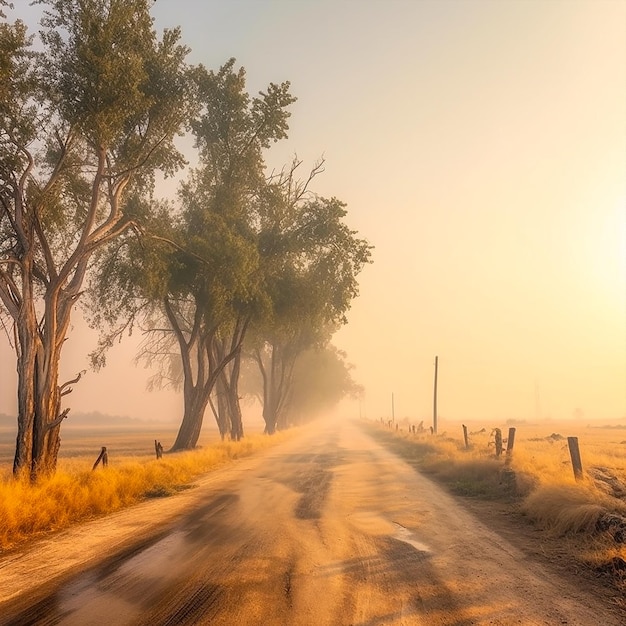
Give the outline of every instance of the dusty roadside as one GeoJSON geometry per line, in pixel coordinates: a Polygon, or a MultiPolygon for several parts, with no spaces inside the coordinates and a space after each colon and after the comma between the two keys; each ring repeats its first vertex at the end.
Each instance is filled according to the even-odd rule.
{"type": "Polygon", "coordinates": [[[616,582],[611,574],[598,572],[580,562],[580,556],[583,551],[589,549],[594,540],[584,535],[565,537],[560,537],[549,531],[539,528],[520,512],[518,504],[508,502],[504,503],[492,500],[482,500],[475,498],[456,496],[457,501],[474,516],[508,542],[513,545],[528,557],[547,566],[560,576],[571,581],[602,599],[609,606],[613,606],[626,612],[626,597],[616,586],[616,582]]]}
{"type": "Polygon", "coordinates": [[[51,532],[42,537],[0,554],[0,604],[13,600],[21,595],[27,595],[30,603],[34,602],[58,584],[93,565],[128,552],[134,552],[156,540],[191,509],[206,491],[220,486],[227,481],[234,480],[262,463],[269,449],[260,452],[253,457],[233,461],[196,480],[190,488],[168,497],[151,499],[109,515],[81,523],[58,532],[51,532]]]}
{"type": "MultiPolygon", "coordinates": [[[[583,533],[561,536],[551,531],[539,527],[521,511],[521,500],[510,499],[506,500],[490,499],[453,493],[455,500],[479,520],[529,558],[548,567],[558,575],[586,589],[605,602],[609,606],[614,606],[620,611],[626,611],[626,572],[612,571],[609,567],[600,572],[584,562],[582,555],[590,552],[603,550],[607,546],[608,539],[583,533]]],[[[381,431],[382,437],[374,437],[394,451],[410,465],[417,469],[415,461],[408,457],[406,448],[402,444],[402,440],[389,439],[387,431],[381,431]]],[[[439,481],[436,476],[426,473],[425,475],[448,491],[445,481],[439,481]]],[[[365,431],[374,434],[369,428],[365,431]]]]}

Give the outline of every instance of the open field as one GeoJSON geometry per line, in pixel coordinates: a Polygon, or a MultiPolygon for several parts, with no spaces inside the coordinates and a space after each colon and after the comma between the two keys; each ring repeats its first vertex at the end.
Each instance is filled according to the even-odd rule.
{"type": "Polygon", "coordinates": [[[0,551],[14,546],[38,534],[67,527],[74,523],[118,510],[145,499],[166,496],[186,488],[193,479],[225,463],[279,443],[290,437],[290,433],[282,433],[269,437],[258,432],[249,434],[240,442],[221,442],[217,433],[203,434],[197,450],[164,455],[159,461],[155,459],[154,438],[158,439],[167,450],[174,440],[177,428],[150,425],[140,428],[67,428],[64,432],[57,473],[32,485],[28,480],[16,480],[12,478],[13,433],[1,432],[0,457],[0,551]],[[93,472],[92,467],[102,447],[106,445],[109,457],[106,470],[99,467],[93,472]]]}
{"type": "MultiPolygon", "coordinates": [[[[446,484],[453,493],[475,499],[505,502],[515,511],[530,519],[540,527],[548,530],[580,561],[600,572],[609,573],[621,589],[626,591],[626,426],[613,425],[607,428],[572,422],[552,422],[544,424],[516,424],[515,447],[508,462],[505,454],[496,460],[492,429],[476,423],[467,423],[470,447],[466,450],[461,424],[446,424],[444,432],[434,436],[428,431],[412,434],[409,423],[399,423],[398,427],[372,423],[367,429],[425,473],[446,484]],[[584,474],[583,480],[575,481],[567,441],[567,436],[578,436],[584,474]]],[[[509,426],[499,426],[506,440],[509,426]]]]}
{"type": "MultiPolygon", "coordinates": [[[[114,428],[96,427],[88,427],[76,428],[68,426],[62,429],[62,441],[59,456],[59,468],[71,465],[70,460],[79,461],[95,461],[102,446],[107,446],[110,462],[114,462],[117,458],[130,456],[139,458],[155,456],[154,445],[155,438],[161,441],[165,449],[173,443],[177,430],[175,425],[164,425],[156,424],[143,427],[114,428]]],[[[15,451],[15,429],[9,428],[0,428],[0,469],[4,470],[12,464],[15,451]]],[[[204,446],[219,441],[219,437],[217,433],[202,436],[200,445],[204,446]]]]}
{"type": "MultiPolygon", "coordinates": [[[[69,420],[61,429],[61,446],[59,454],[59,468],[65,467],[70,459],[94,462],[102,446],[107,446],[110,463],[121,457],[153,458],[155,456],[154,439],[159,440],[167,451],[174,442],[179,426],[177,422],[132,422],[127,425],[108,426],[104,425],[74,425],[69,420]]],[[[0,472],[12,465],[15,448],[16,426],[7,427],[0,425],[0,472]]],[[[213,422],[205,426],[198,442],[198,447],[205,447],[220,441],[219,434],[213,422]]],[[[247,425],[246,434],[257,434],[263,431],[262,423],[258,420],[247,425]]]]}

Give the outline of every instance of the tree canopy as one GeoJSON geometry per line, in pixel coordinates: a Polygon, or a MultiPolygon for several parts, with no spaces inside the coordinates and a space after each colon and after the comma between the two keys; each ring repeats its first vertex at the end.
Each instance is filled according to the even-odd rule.
{"type": "MultiPolygon", "coordinates": [[[[207,404],[212,403],[221,434],[243,435],[238,389],[242,344],[251,327],[250,345],[263,369],[263,353],[290,377],[297,358],[308,347],[327,344],[326,329],[346,322],[345,314],[358,291],[357,275],[370,259],[371,247],[345,225],[346,205],[338,199],[317,197],[308,185],[323,166],[319,163],[305,182],[296,181],[297,160],[278,175],[267,174],[264,154],[274,143],[286,138],[293,96],[288,82],[271,83],[254,97],[247,92],[245,71],[231,58],[217,71],[186,64],[188,51],[177,28],[156,35],[148,0],[39,0],[44,9],[39,37],[43,50],[37,52],[22,21],[0,21],[0,317],[15,347],[18,376],[18,427],[14,471],[35,477],[55,469],[60,442],[60,428],[69,411],[63,400],[82,375],[60,382],[58,369],[74,306],[84,299],[88,280],[91,322],[105,332],[93,356],[95,365],[103,365],[106,348],[137,321],[148,331],[145,355],[153,362],[163,355],[171,379],[180,372],[184,401],[182,423],[173,449],[195,447],[207,404]],[[188,171],[175,199],[155,199],[156,171],[168,176],[187,163],[175,145],[177,135],[193,133],[199,166],[188,171]],[[215,388],[217,403],[210,401],[215,388]]],[[[266,397],[268,432],[274,432],[279,413],[274,392],[266,397]]]]}
{"type": "Polygon", "coordinates": [[[165,31],[159,40],[152,27],[148,0],[55,0],[46,3],[41,32],[44,52],[34,52],[22,22],[0,24],[0,48],[2,52],[0,100],[0,293],[6,324],[13,329],[18,371],[18,433],[14,471],[29,471],[32,476],[55,469],[59,443],[59,427],[69,409],[61,410],[61,398],[71,390],[69,382],[58,384],[58,368],[72,310],[83,292],[83,283],[93,256],[134,225],[125,211],[126,201],[132,189],[148,189],[157,168],[169,173],[184,162],[174,143],[174,136],[183,131],[194,111],[185,61],[188,49],[180,43],[178,30],[165,31]]]}

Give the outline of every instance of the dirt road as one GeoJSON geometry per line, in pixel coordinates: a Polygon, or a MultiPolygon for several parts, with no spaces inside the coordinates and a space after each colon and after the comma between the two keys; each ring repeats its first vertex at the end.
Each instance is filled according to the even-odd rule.
{"type": "Polygon", "coordinates": [[[626,624],[626,617],[571,578],[566,579],[548,564],[529,557],[471,514],[453,498],[351,423],[324,424],[257,458],[238,462],[202,480],[195,488],[171,498],[145,503],[125,512],[60,533],[20,553],[0,559],[0,624],[125,625],[207,624],[218,625],[340,625],[371,626],[387,624],[444,625],[486,624],[607,625],[626,624]]]}

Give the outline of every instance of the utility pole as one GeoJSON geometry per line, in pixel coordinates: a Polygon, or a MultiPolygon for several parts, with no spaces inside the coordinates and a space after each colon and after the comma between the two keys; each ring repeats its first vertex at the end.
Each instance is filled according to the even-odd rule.
{"type": "Polygon", "coordinates": [[[433,410],[433,430],[434,434],[437,434],[437,394],[438,372],[438,356],[436,356],[435,359],[434,389],[433,410]]]}
{"type": "Polygon", "coordinates": [[[392,421],[396,422],[395,421],[395,417],[394,398],[394,394],[392,391],[391,396],[391,405],[392,421]]]}

